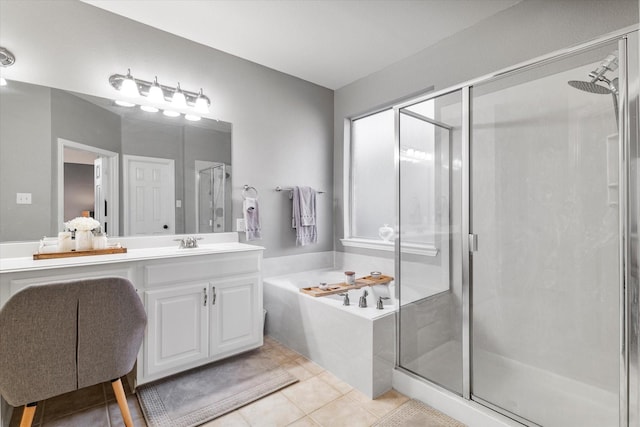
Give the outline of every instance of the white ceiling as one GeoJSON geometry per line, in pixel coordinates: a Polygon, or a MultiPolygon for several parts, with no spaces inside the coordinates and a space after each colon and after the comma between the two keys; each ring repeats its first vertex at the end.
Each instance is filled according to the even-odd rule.
{"type": "Polygon", "coordinates": [[[82,0],[87,3],[151,26],[331,89],[337,89],[412,55],[505,9],[517,4],[522,0],[153,0],[132,0],[124,1],[102,0],[82,0]]]}

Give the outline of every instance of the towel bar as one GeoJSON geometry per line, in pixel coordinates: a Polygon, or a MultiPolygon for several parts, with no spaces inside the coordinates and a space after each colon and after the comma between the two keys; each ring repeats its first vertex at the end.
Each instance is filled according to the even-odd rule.
{"type": "MultiPolygon", "coordinates": [[[[291,191],[294,189],[290,187],[284,187],[277,186],[275,189],[275,191],[279,192],[284,191],[291,191]]],[[[326,192],[322,191],[316,191],[317,194],[323,194],[326,192]]]]}

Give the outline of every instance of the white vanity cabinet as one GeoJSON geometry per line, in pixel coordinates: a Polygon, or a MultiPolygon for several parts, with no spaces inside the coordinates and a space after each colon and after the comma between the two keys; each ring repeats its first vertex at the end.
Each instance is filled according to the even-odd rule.
{"type": "Polygon", "coordinates": [[[145,291],[144,297],[148,320],[146,338],[146,348],[144,352],[144,365],[143,376],[150,377],[166,371],[179,370],[182,366],[196,364],[206,361],[209,355],[208,342],[209,309],[204,303],[206,293],[202,290],[207,288],[208,284],[197,283],[189,285],[182,285],[145,291]]]}
{"type": "Polygon", "coordinates": [[[145,265],[143,298],[148,314],[148,324],[144,344],[144,363],[138,365],[138,385],[260,346],[263,342],[262,329],[262,286],[260,272],[261,252],[254,252],[196,256],[187,261],[173,262],[157,262],[145,265]]]}
{"type": "MultiPolygon", "coordinates": [[[[119,238],[119,242],[130,249],[125,253],[106,255],[39,260],[33,260],[32,255],[37,249],[38,243],[0,244],[0,307],[14,294],[27,286],[77,279],[111,276],[125,277],[132,281],[147,311],[148,322],[143,342],[132,377],[138,385],[259,347],[263,344],[263,312],[261,266],[263,248],[238,242],[236,232],[204,235],[199,248],[177,249],[173,239],[177,236],[162,236],[119,238]]],[[[13,409],[0,397],[0,427],[7,427],[13,409]]]]}

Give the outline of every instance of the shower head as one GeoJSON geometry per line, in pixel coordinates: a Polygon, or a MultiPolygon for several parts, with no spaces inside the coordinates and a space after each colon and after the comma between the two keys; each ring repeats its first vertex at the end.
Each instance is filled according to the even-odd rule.
{"type": "Polygon", "coordinates": [[[593,82],[581,81],[577,81],[573,80],[568,82],[569,85],[577,89],[587,92],[595,94],[611,94],[612,90],[611,89],[593,82]]]}

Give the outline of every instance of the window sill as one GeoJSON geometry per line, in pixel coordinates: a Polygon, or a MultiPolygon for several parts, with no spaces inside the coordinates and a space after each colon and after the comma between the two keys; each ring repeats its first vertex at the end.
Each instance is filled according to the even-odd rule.
{"type": "MultiPolygon", "coordinates": [[[[393,252],[395,249],[395,243],[381,240],[364,239],[354,238],[339,239],[343,246],[384,251],[393,252]]],[[[434,257],[438,255],[439,251],[436,247],[428,245],[424,245],[409,243],[403,243],[401,251],[404,254],[411,254],[434,257]]]]}

